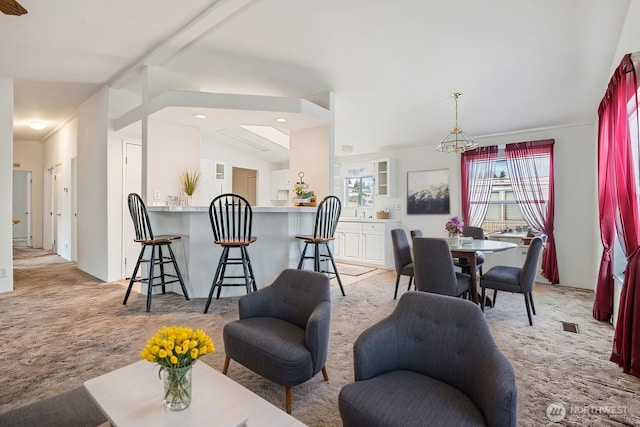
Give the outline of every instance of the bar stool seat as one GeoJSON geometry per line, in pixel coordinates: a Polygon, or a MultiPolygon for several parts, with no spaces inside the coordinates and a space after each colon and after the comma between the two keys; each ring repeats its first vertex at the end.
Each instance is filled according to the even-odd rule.
{"type": "Polygon", "coordinates": [[[128,206],[134,225],[136,235],[135,242],[141,243],[142,246],[127,289],[123,303],[125,306],[134,282],[147,283],[147,291],[146,312],[150,311],[153,287],[161,286],[162,294],[166,294],[166,285],[172,283],[179,282],[184,296],[189,301],[189,297],[182,276],[171,247],[172,242],[182,238],[178,235],[153,235],[147,209],[140,196],[132,192],[128,197],[128,206]],[[149,264],[149,273],[147,277],[136,278],[139,268],[144,262],[149,264]],[[172,264],[175,274],[166,273],[164,264],[172,264]],[[159,265],[160,276],[154,276],[154,268],[159,265]],[[145,258],[145,250],[150,247],[151,253],[149,258],[145,258]],[[168,250],[168,256],[162,252],[164,247],[168,250]],[[160,279],[160,283],[154,283],[155,279],[160,279]]]}
{"type": "Polygon", "coordinates": [[[297,268],[298,270],[303,269],[305,260],[312,259],[314,263],[314,271],[325,273],[336,278],[343,296],[346,296],[333,255],[329,245],[330,241],[334,240],[334,236],[341,210],[341,203],[338,197],[331,195],[324,198],[318,206],[316,214],[314,231],[314,235],[296,235],[295,238],[304,240],[305,244],[297,268]],[[323,269],[322,262],[330,261],[333,271],[323,269]],[[313,246],[313,255],[307,255],[307,250],[310,245],[313,246]],[[322,245],[326,249],[324,254],[321,250],[322,245]]]}
{"type": "Polygon", "coordinates": [[[240,286],[245,287],[247,293],[258,290],[247,247],[258,239],[251,235],[252,221],[252,209],[248,201],[242,196],[231,193],[225,193],[214,198],[209,207],[209,215],[214,237],[214,243],[222,247],[222,251],[206,304],[204,311],[206,315],[216,288],[217,288],[216,299],[219,299],[223,285],[235,287],[240,286]],[[227,268],[230,264],[242,266],[243,275],[227,275],[227,268]],[[231,249],[240,251],[238,256],[230,256],[231,249]],[[234,279],[242,279],[242,281],[234,281],[234,279]]]}

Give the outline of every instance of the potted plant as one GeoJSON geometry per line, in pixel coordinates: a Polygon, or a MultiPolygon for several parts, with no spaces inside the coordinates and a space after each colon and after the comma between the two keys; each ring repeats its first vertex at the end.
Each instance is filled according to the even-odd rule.
{"type": "Polygon", "coordinates": [[[195,192],[199,183],[201,177],[200,172],[187,169],[180,174],[180,180],[182,191],[188,196],[189,200],[195,192]]]}

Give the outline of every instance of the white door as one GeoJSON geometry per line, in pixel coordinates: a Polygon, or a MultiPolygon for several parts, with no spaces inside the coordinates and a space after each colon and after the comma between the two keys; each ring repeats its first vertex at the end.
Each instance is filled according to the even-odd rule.
{"type": "Polygon", "coordinates": [[[62,222],[62,199],[61,195],[62,189],[62,165],[56,165],[53,169],[53,186],[52,191],[53,209],[53,243],[51,250],[59,255],[63,255],[60,252],[60,226],[62,222]]]}
{"type": "Polygon", "coordinates": [[[49,168],[44,173],[45,180],[44,187],[44,199],[45,197],[44,206],[43,231],[43,248],[52,251],[54,250],[53,240],[54,238],[54,221],[53,190],[54,186],[53,181],[53,168],[49,168]]]}
{"type": "Polygon", "coordinates": [[[71,160],[71,230],[71,261],[77,261],[77,157],[71,160]]]}
{"type": "Polygon", "coordinates": [[[140,243],[134,243],[135,232],[127,201],[128,194],[133,193],[141,194],[142,184],[141,173],[142,175],[142,149],[141,144],[128,141],[124,141],[123,151],[124,155],[123,200],[122,204],[123,242],[122,278],[130,278],[141,249],[140,243]]]}
{"type": "Polygon", "coordinates": [[[13,242],[14,246],[31,246],[30,237],[30,186],[31,174],[29,171],[13,170],[13,177],[12,202],[12,219],[20,221],[12,225],[13,242]]]}

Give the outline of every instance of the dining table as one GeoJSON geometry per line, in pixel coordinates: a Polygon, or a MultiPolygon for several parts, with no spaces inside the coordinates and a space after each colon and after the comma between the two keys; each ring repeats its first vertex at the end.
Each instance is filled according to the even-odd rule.
{"type": "Polygon", "coordinates": [[[503,241],[480,239],[473,239],[471,240],[462,240],[456,244],[449,243],[450,252],[453,258],[466,259],[469,265],[469,271],[472,272],[471,277],[471,297],[473,302],[477,303],[479,302],[477,286],[477,273],[476,252],[479,251],[488,253],[504,251],[518,247],[515,243],[503,241]]]}

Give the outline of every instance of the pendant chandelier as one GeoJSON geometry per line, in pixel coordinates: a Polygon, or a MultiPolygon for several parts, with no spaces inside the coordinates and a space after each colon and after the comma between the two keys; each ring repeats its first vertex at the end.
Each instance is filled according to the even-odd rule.
{"type": "Polygon", "coordinates": [[[478,145],[478,142],[474,140],[464,132],[461,129],[458,124],[458,99],[462,94],[455,91],[452,95],[455,101],[455,126],[451,132],[436,146],[436,150],[439,151],[449,153],[461,153],[474,148],[478,145]]]}

